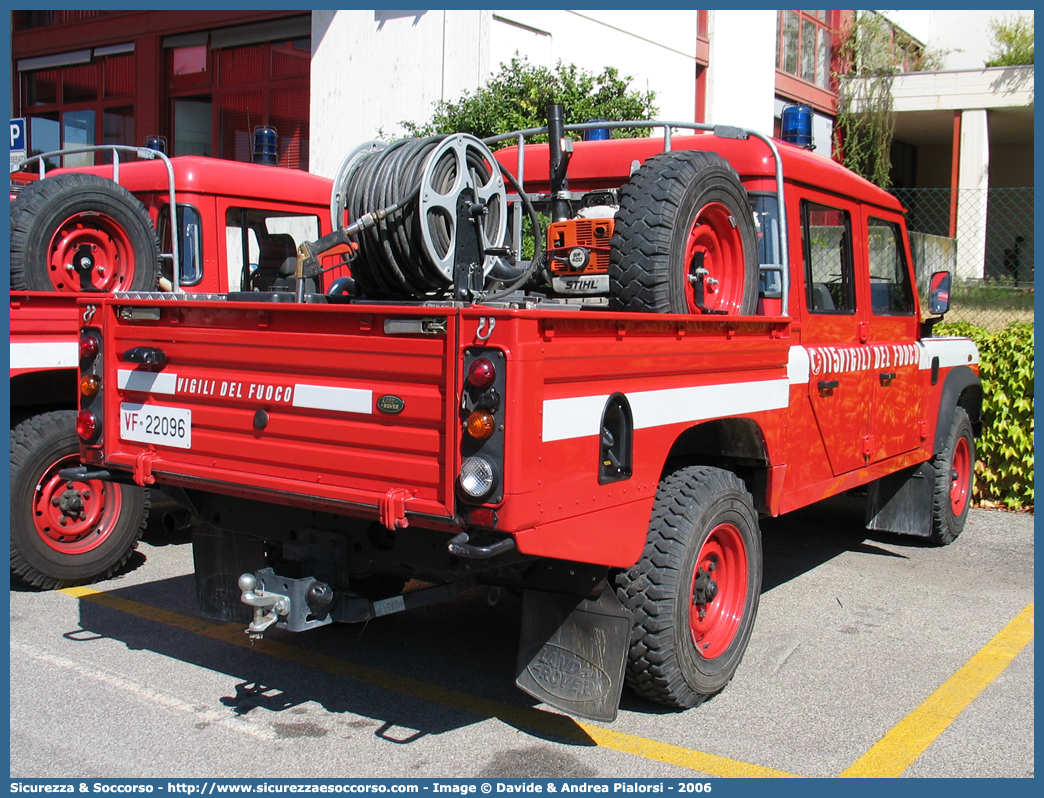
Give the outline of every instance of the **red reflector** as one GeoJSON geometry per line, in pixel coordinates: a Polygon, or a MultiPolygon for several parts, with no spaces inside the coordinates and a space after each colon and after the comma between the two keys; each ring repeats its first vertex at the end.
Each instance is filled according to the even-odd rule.
{"type": "Polygon", "coordinates": [[[496,526],[498,518],[496,513],[493,509],[485,508],[476,508],[468,511],[467,515],[468,523],[473,526],[492,528],[496,526]]]}
{"type": "Polygon", "coordinates": [[[86,410],[82,410],[77,414],[76,425],[76,430],[79,437],[84,441],[89,443],[95,440],[99,431],[97,418],[93,412],[86,410]]]}
{"type": "Polygon", "coordinates": [[[472,386],[481,390],[486,388],[493,384],[496,377],[495,367],[491,361],[485,358],[479,358],[471,363],[468,368],[467,379],[472,386]]]}
{"type": "Polygon", "coordinates": [[[80,339],[79,346],[79,355],[82,360],[88,360],[94,358],[98,353],[98,344],[96,339],[90,336],[84,336],[80,339]]]}

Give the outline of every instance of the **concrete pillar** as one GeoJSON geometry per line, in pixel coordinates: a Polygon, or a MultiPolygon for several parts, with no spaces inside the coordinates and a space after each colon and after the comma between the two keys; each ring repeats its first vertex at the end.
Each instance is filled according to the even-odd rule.
{"type": "Polygon", "coordinates": [[[987,203],[989,183],[989,143],[988,112],[982,108],[961,111],[960,132],[960,147],[958,173],[957,240],[957,277],[961,279],[980,279],[984,277],[987,227],[987,203]]]}
{"type": "Polygon", "coordinates": [[[709,64],[707,74],[707,98],[706,121],[713,124],[734,125],[755,130],[769,136],[773,134],[775,82],[776,26],[776,10],[714,10],[709,12],[709,64]]]}

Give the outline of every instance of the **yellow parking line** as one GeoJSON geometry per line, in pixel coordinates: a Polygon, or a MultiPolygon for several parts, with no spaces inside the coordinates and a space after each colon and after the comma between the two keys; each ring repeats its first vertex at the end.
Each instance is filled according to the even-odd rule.
{"type": "Polygon", "coordinates": [[[895,726],[863,756],[842,773],[840,777],[897,777],[907,769],[975,698],[1005,669],[1033,638],[1033,602],[1026,608],[917,708],[895,726]]]}
{"type": "MultiPolygon", "coordinates": [[[[796,777],[790,773],[730,759],[615,731],[560,715],[529,708],[512,706],[413,678],[394,674],[327,655],[302,649],[269,638],[253,647],[256,651],[302,665],[483,717],[496,718],[510,725],[522,727],[580,744],[593,745],[716,776],[753,778],[758,777],[796,777]]],[[[62,590],[68,596],[227,643],[248,648],[252,645],[241,624],[219,624],[165,610],[86,587],[75,587],[62,590]]]]}

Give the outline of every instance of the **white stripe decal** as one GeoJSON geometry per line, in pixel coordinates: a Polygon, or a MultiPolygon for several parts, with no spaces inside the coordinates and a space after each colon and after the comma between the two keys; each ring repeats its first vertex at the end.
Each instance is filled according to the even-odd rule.
{"type": "Polygon", "coordinates": [[[921,347],[920,369],[930,369],[933,358],[938,357],[940,369],[963,365],[979,364],[979,354],[975,344],[968,338],[924,338],[920,343],[921,347]]]}
{"type": "Polygon", "coordinates": [[[175,395],[177,383],[177,374],[168,372],[161,373],[139,370],[117,369],[118,386],[120,390],[154,394],[175,395]]]}
{"type": "Polygon", "coordinates": [[[294,387],[293,406],[301,408],[337,411],[372,415],[372,401],[373,392],[370,390],[301,384],[294,387]]]}
{"type": "Polygon", "coordinates": [[[602,415],[609,395],[578,397],[543,401],[543,441],[546,442],[598,435],[602,415]]]}
{"type": "MultiPolygon", "coordinates": [[[[781,379],[764,381],[688,387],[639,392],[626,395],[631,407],[635,429],[639,429],[734,416],[788,407],[789,398],[789,380],[781,379]]],[[[589,437],[598,435],[603,411],[610,397],[606,395],[549,400],[543,403],[543,442],[589,437]]]]}
{"type": "Polygon", "coordinates": [[[787,371],[788,375],[788,380],[791,385],[806,384],[809,382],[810,369],[810,360],[807,348],[800,346],[793,346],[789,348],[787,371]]]}
{"type": "Polygon", "coordinates": [[[78,365],[78,343],[74,342],[65,342],[10,343],[10,369],[74,368],[78,365]]]}

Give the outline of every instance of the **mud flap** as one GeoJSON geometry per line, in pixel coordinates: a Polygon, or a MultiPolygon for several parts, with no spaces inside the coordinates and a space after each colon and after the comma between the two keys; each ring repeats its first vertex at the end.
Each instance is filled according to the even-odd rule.
{"type": "Polygon", "coordinates": [[[616,717],[623,685],[626,658],[634,615],[622,606],[612,588],[604,589],[597,600],[531,590],[525,591],[516,678],[517,686],[533,697],[553,707],[580,717],[602,721],[612,721],[616,717]]]}
{"type": "Polygon", "coordinates": [[[264,543],[259,539],[220,530],[205,523],[193,528],[192,537],[194,564],[199,611],[202,616],[226,621],[248,623],[252,618],[253,610],[241,601],[242,592],[238,584],[239,576],[245,572],[253,572],[265,566],[264,543]]]}
{"type": "Polygon", "coordinates": [[[866,528],[875,531],[883,531],[912,536],[929,537],[932,533],[932,513],[936,472],[931,462],[927,462],[883,477],[870,484],[868,494],[866,528]]]}

